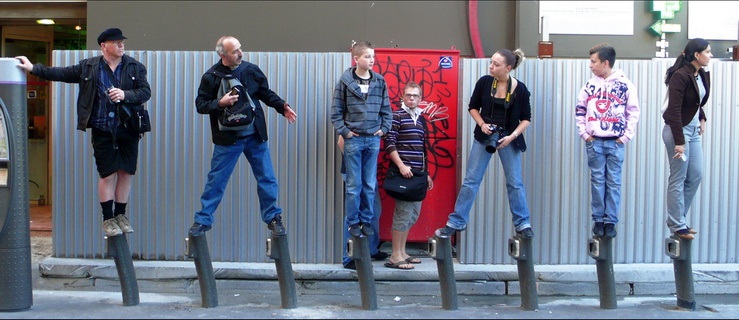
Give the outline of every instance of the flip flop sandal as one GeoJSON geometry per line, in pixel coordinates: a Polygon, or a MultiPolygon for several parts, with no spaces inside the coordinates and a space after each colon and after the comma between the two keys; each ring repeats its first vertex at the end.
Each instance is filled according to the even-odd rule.
{"type": "Polygon", "coordinates": [[[419,259],[412,256],[410,256],[404,260],[407,262],[413,264],[419,264],[423,262],[419,259]]]}
{"type": "Polygon", "coordinates": [[[411,264],[404,260],[403,260],[395,263],[393,263],[389,261],[384,264],[385,267],[390,268],[405,270],[410,270],[415,268],[411,264]],[[407,268],[401,267],[406,265],[411,265],[411,268],[407,268]]]}

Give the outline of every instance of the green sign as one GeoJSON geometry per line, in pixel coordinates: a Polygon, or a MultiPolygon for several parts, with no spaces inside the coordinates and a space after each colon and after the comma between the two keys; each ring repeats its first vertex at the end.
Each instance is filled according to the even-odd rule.
{"type": "Polygon", "coordinates": [[[675,18],[675,13],[681,10],[681,1],[652,1],[652,12],[657,12],[660,20],[666,20],[675,18]]]}
{"type": "Polygon", "coordinates": [[[652,1],[652,12],[656,12],[659,18],[660,19],[648,28],[661,37],[664,33],[675,33],[681,31],[681,24],[668,24],[665,20],[675,19],[675,13],[681,10],[681,5],[682,1],[652,1]]]}

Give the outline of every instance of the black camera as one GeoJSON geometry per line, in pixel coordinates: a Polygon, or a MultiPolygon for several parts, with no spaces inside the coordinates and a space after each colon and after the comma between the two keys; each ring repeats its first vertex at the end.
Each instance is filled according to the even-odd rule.
{"type": "Polygon", "coordinates": [[[498,134],[496,139],[491,139],[491,140],[488,145],[485,146],[485,149],[487,152],[492,154],[496,152],[497,149],[500,144],[499,139],[506,136],[506,130],[501,126],[497,126],[493,124],[490,124],[489,127],[493,134],[492,133],[491,137],[497,133],[498,134]]]}

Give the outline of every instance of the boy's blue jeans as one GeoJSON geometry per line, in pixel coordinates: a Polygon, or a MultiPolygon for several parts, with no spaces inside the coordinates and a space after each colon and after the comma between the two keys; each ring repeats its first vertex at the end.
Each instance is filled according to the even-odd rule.
{"type": "MultiPolygon", "coordinates": [[[[488,165],[493,154],[486,152],[485,147],[489,142],[484,144],[474,139],[469,156],[464,180],[455,203],[454,212],[450,214],[446,225],[457,230],[462,230],[466,229],[469,214],[488,165]]],[[[526,228],[530,228],[530,214],[526,200],[526,195],[522,179],[521,160],[522,153],[510,145],[495,152],[499,155],[506,179],[506,186],[510,209],[513,217],[513,223],[517,232],[526,228]]],[[[499,134],[492,134],[491,139],[499,139],[499,134]]]]}
{"type": "Polygon", "coordinates": [[[274,173],[267,142],[262,142],[255,133],[230,146],[214,145],[211,167],[201,199],[202,209],[195,213],[195,222],[205,225],[213,225],[213,214],[222,200],[225,189],[229,179],[241,154],[245,155],[250,164],[253,174],[257,181],[257,193],[260,206],[261,218],[267,224],[277,215],[282,213],[282,209],[277,206],[278,184],[274,173]]]}
{"type": "Polygon", "coordinates": [[[591,173],[591,212],[593,222],[600,222],[617,224],[620,201],[620,194],[622,166],[624,159],[625,146],[615,140],[606,140],[597,138],[590,142],[586,142],[586,147],[588,159],[588,163],[591,173]]]}
{"type": "Polygon", "coordinates": [[[377,182],[376,171],[380,145],[380,136],[355,136],[344,140],[344,161],[346,169],[345,218],[345,224],[352,225],[359,223],[365,223],[370,224],[373,219],[375,191],[377,182]]]}

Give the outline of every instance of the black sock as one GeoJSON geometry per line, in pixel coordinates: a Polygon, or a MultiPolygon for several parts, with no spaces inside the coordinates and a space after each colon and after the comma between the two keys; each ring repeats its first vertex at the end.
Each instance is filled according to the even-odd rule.
{"type": "Polygon", "coordinates": [[[115,202],[115,215],[125,214],[126,207],[127,203],[121,203],[115,202]]]}
{"type": "Polygon", "coordinates": [[[113,210],[113,206],[114,200],[110,200],[105,202],[101,202],[102,212],[103,216],[103,220],[106,220],[114,218],[113,210]]]}

